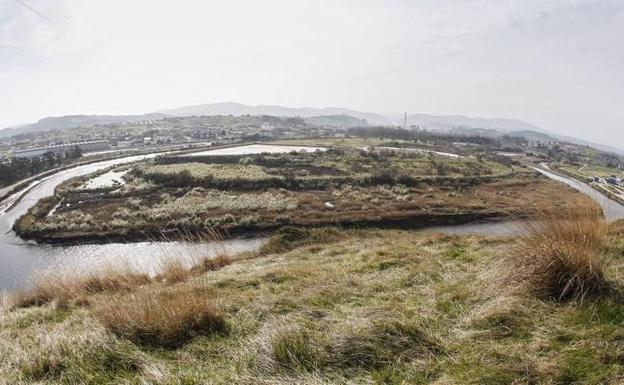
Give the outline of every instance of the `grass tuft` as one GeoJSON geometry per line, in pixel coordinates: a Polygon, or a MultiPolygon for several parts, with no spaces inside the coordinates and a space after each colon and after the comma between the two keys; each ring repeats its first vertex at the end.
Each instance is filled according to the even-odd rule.
{"type": "Polygon", "coordinates": [[[509,271],[505,278],[514,288],[524,290],[541,298],[559,301],[583,300],[587,295],[598,295],[605,292],[609,285],[604,273],[605,257],[608,253],[606,238],[609,229],[598,206],[585,199],[578,199],[554,213],[553,210],[528,224],[519,244],[509,261],[509,271]]]}
{"type": "Polygon", "coordinates": [[[277,231],[263,246],[260,251],[261,254],[266,254],[284,252],[291,250],[298,247],[310,244],[320,244],[338,241],[344,237],[338,229],[329,227],[323,228],[306,228],[287,226],[277,231]]]}
{"type": "Polygon", "coordinates": [[[381,369],[395,363],[420,358],[443,351],[442,341],[421,323],[413,320],[389,319],[375,321],[370,325],[352,330],[342,337],[335,347],[332,356],[332,365],[344,369],[352,368],[375,369],[381,369]]]}
{"type": "Polygon", "coordinates": [[[232,263],[232,259],[224,253],[213,258],[206,258],[199,262],[194,265],[190,270],[192,275],[199,275],[207,272],[212,271],[218,270],[232,263]]]}
{"type": "Polygon", "coordinates": [[[217,270],[230,264],[232,260],[226,255],[220,255],[213,258],[197,259],[191,267],[186,266],[180,259],[172,259],[165,262],[157,275],[151,277],[147,274],[135,272],[131,268],[109,269],[98,270],[84,275],[61,274],[48,272],[38,274],[33,281],[32,287],[17,292],[2,301],[7,303],[4,307],[15,308],[37,306],[48,304],[53,304],[57,307],[62,308],[72,305],[87,305],[89,295],[103,293],[128,292],[141,286],[154,282],[164,282],[168,284],[183,282],[194,276],[199,276],[207,272],[217,270]]]}
{"type": "Polygon", "coordinates": [[[129,296],[116,296],[108,298],[94,307],[93,313],[105,329],[120,337],[144,346],[171,349],[181,346],[196,336],[227,332],[227,326],[224,318],[216,309],[211,299],[203,294],[191,293],[183,291],[159,292],[145,292],[134,293],[129,296]]]}
{"type": "Polygon", "coordinates": [[[293,371],[310,372],[316,370],[321,366],[322,358],[318,348],[312,342],[313,338],[307,330],[283,330],[274,335],[270,342],[273,359],[281,366],[293,371]]]}
{"type": "Polygon", "coordinates": [[[111,292],[128,291],[151,281],[149,275],[130,271],[122,271],[106,270],[78,277],[72,276],[68,274],[62,275],[51,273],[44,273],[37,276],[32,287],[14,294],[10,301],[12,307],[24,307],[37,306],[52,303],[59,307],[65,307],[71,304],[84,304],[88,295],[104,292],[111,292]]]}
{"type": "Polygon", "coordinates": [[[165,261],[160,273],[156,276],[156,280],[164,282],[171,285],[177,283],[186,281],[191,275],[190,269],[186,267],[182,261],[178,259],[172,259],[165,261]]]}
{"type": "Polygon", "coordinates": [[[497,297],[478,308],[468,317],[469,324],[482,332],[493,340],[511,337],[524,337],[528,335],[534,321],[535,314],[540,314],[523,302],[523,298],[517,297],[503,297],[497,297]]]}

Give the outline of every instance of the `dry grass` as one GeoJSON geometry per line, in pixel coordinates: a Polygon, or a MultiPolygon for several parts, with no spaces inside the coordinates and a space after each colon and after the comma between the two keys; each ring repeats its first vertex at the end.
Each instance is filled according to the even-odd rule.
{"type": "Polygon", "coordinates": [[[285,252],[294,248],[309,244],[324,244],[334,242],[339,240],[343,237],[345,232],[332,227],[310,228],[286,226],[277,231],[260,249],[261,254],[285,252]]]}
{"type": "Polygon", "coordinates": [[[225,320],[215,307],[211,299],[204,294],[192,293],[181,291],[159,292],[143,291],[129,295],[110,297],[94,306],[93,313],[100,323],[109,331],[118,336],[144,346],[157,347],[170,349],[180,346],[195,336],[213,333],[225,333],[227,329],[225,320]]]}
{"type": "Polygon", "coordinates": [[[165,262],[159,272],[154,278],[155,281],[161,281],[169,284],[173,284],[185,281],[192,277],[201,275],[207,272],[217,270],[225,266],[229,265],[232,261],[230,257],[226,255],[219,255],[212,258],[203,258],[193,262],[190,267],[181,260],[179,259],[172,259],[165,262]]]}
{"type": "Polygon", "coordinates": [[[350,331],[336,338],[336,345],[333,350],[332,365],[338,368],[350,369],[354,368],[375,369],[380,369],[398,362],[406,362],[434,354],[443,352],[442,341],[436,336],[424,325],[417,320],[396,318],[377,320],[369,325],[354,328],[350,331]]]}
{"type": "Polygon", "coordinates": [[[190,269],[179,259],[168,259],[163,265],[159,274],[155,278],[156,280],[164,282],[168,284],[173,284],[185,281],[190,277],[190,269]]]}
{"type": "Polygon", "coordinates": [[[558,210],[549,210],[528,224],[507,266],[508,272],[505,276],[506,281],[514,288],[529,292],[541,298],[553,299],[559,301],[582,300],[588,295],[595,295],[604,291],[608,286],[604,273],[605,258],[608,254],[606,239],[610,227],[603,218],[600,209],[589,199],[578,198],[558,210]]]}
{"type": "Polygon", "coordinates": [[[52,303],[59,307],[65,307],[72,304],[84,304],[88,295],[104,292],[113,292],[128,291],[152,281],[147,274],[139,273],[129,270],[116,270],[108,269],[91,273],[84,276],[78,276],[67,274],[42,273],[35,277],[34,282],[31,288],[18,292],[11,297],[11,307],[22,307],[37,306],[52,303]]]}
{"type": "MultiPolygon", "coordinates": [[[[231,259],[226,255],[224,249],[216,257],[206,257],[203,248],[199,247],[186,257],[191,263],[185,263],[177,256],[164,254],[166,260],[158,269],[157,273],[150,275],[145,273],[137,272],[129,263],[116,267],[104,266],[87,273],[78,274],[69,270],[64,273],[49,271],[40,272],[34,276],[30,287],[16,292],[3,299],[4,307],[13,308],[39,306],[51,303],[58,307],[66,307],[70,305],[87,305],[89,295],[101,293],[129,292],[141,286],[154,282],[162,282],[173,284],[185,281],[191,277],[200,275],[206,272],[216,270],[231,263],[231,259]]],[[[189,242],[221,242],[226,238],[223,234],[213,229],[199,233],[182,233],[177,237],[189,242]]],[[[163,235],[158,239],[152,239],[156,242],[165,242],[174,240],[163,235]]]]}
{"type": "MultiPolygon", "coordinates": [[[[299,238],[284,252],[234,259],[232,266],[173,285],[157,281],[122,294],[106,292],[88,297],[90,306],[59,309],[49,306],[14,309],[0,315],[0,383],[17,384],[295,384],[618,384],[624,379],[624,347],[623,342],[624,304],[617,296],[588,297],[581,303],[562,304],[522,293],[509,293],[499,289],[495,296],[488,289],[493,265],[508,257],[517,240],[508,238],[448,237],[413,231],[348,231],[339,231],[340,238],[332,242],[314,242],[315,237],[299,238]]],[[[609,259],[605,274],[616,285],[622,281],[624,258],[609,259]]]]}
{"type": "Polygon", "coordinates": [[[61,274],[49,272],[41,273],[34,277],[32,287],[16,292],[5,300],[10,308],[37,306],[52,304],[57,307],[66,307],[72,305],[88,305],[88,297],[93,294],[104,293],[129,292],[141,286],[154,282],[164,282],[168,284],[183,282],[194,276],[198,276],[207,272],[219,269],[231,263],[231,259],[226,255],[219,255],[212,258],[197,258],[190,267],[186,265],[179,259],[171,259],[166,261],[160,269],[160,272],[153,276],[135,271],[130,267],[114,269],[109,268],[95,271],[85,275],[61,274]]]}
{"type": "Polygon", "coordinates": [[[214,271],[226,266],[232,263],[232,259],[224,253],[213,258],[206,258],[201,261],[194,264],[189,270],[192,275],[199,275],[210,271],[214,271]]]}

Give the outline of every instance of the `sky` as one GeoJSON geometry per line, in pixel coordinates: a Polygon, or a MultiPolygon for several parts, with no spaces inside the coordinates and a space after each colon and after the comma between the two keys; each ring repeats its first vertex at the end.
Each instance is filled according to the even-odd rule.
{"type": "Polygon", "coordinates": [[[549,131],[624,148],[624,0],[377,0],[167,0],[0,0],[0,127],[35,121],[42,117],[72,114],[133,114],[196,104],[231,101],[249,104],[276,104],[293,107],[343,107],[370,112],[389,113],[404,112],[513,118],[522,119],[549,131]]]}

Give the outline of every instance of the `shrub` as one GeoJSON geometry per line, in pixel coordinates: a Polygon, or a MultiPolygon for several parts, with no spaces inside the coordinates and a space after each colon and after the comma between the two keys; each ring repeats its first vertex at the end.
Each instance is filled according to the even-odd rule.
{"type": "Polygon", "coordinates": [[[216,333],[227,333],[226,319],[215,309],[211,299],[204,294],[192,293],[182,291],[168,292],[151,291],[135,293],[130,296],[112,296],[103,300],[92,309],[97,319],[109,332],[143,346],[171,349],[183,345],[195,336],[216,333]]]}

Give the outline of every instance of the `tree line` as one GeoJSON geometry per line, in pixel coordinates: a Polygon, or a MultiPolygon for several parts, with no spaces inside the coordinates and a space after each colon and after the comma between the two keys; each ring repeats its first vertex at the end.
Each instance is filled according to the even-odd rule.
{"type": "Polygon", "coordinates": [[[0,163],[0,187],[8,186],[14,183],[45,171],[52,169],[70,161],[81,157],[82,153],[79,147],[76,146],[65,153],[58,153],[48,152],[40,156],[25,158],[10,158],[0,163]]]}

